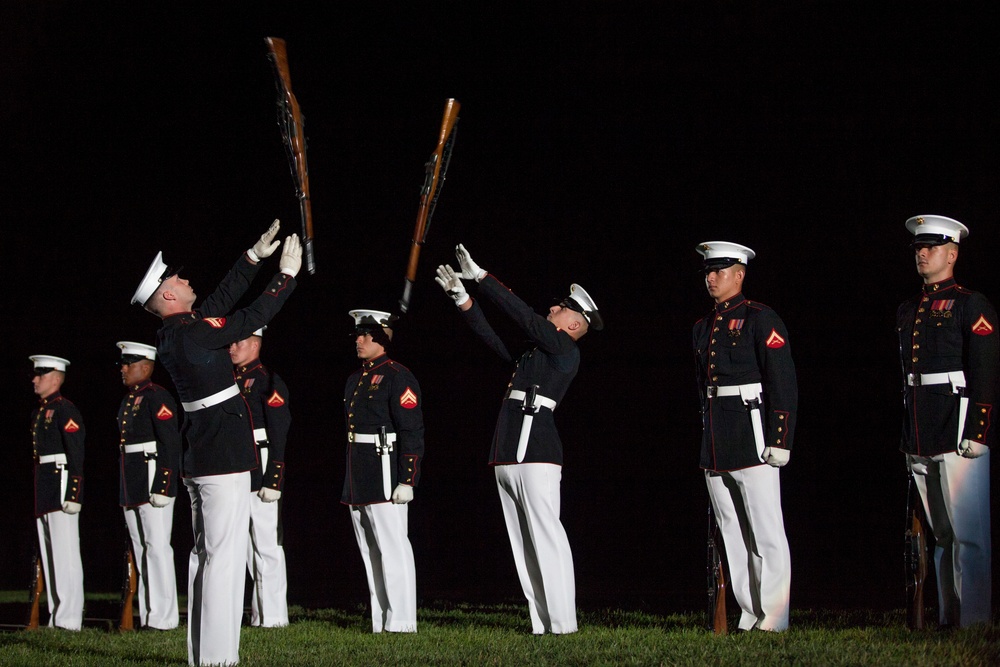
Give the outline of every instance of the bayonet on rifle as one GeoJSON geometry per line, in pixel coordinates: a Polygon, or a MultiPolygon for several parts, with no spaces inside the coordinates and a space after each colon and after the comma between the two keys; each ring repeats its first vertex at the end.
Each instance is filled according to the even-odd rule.
{"type": "Polygon", "coordinates": [[[424,182],[420,191],[420,203],[413,234],[403,293],[399,303],[401,313],[406,313],[410,304],[412,287],[415,282],[420,249],[424,243],[430,227],[432,217],[444,182],[455,140],[460,102],[450,97],[446,103],[437,145],[425,166],[424,182]]]}
{"type": "Polygon", "coordinates": [[[292,91],[285,40],[274,37],[266,37],[265,41],[269,49],[269,58],[274,67],[276,78],[278,123],[283,137],[300,207],[302,226],[301,238],[306,269],[310,275],[315,274],[316,268],[313,245],[313,229],[306,150],[306,140],[304,132],[304,118],[296,98],[292,91]]]}

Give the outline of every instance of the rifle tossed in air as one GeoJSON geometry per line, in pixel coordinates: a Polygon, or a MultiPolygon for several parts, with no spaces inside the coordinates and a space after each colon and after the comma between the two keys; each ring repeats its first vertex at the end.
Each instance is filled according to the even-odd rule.
{"type": "Polygon", "coordinates": [[[413,284],[415,283],[420,250],[425,241],[449,164],[457,130],[458,114],[461,103],[450,97],[446,103],[437,144],[434,151],[425,165],[425,177],[420,192],[420,204],[413,234],[403,293],[399,303],[401,313],[406,313],[410,305],[413,284]]]}
{"type": "Polygon", "coordinates": [[[300,207],[302,226],[301,238],[306,269],[310,275],[315,274],[316,268],[313,244],[313,227],[304,128],[304,118],[296,98],[292,91],[285,40],[274,37],[266,37],[265,41],[269,49],[268,57],[274,66],[277,95],[277,109],[278,123],[283,137],[300,207]]]}

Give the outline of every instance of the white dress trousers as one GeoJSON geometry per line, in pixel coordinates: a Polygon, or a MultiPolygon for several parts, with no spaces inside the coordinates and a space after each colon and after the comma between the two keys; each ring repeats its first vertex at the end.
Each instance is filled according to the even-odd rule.
{"type": "Polygon", "coordinates": [[[561,466],[547,463],[527,463],[493,466],[516,568],[524,594],[528,602],[533,634],[550,633],[560,634],[576,632],[578,628],[575,600],[575,576],[571,549],[566,532],[560,520],[561,482],[561,466]]]}
{"type": "Polygon", "coordinates": [[[48,607],[50,614],[48,626],[80,631],[82,626],[84,605],[83,572],[80,550],[79,525],[79,514],[67,514],[61,511],[54,511],[37,518],[36,522],[48,607]]]}
{"type": "Polygon", "coordinates": [[[772,631],[785,631],[789,624],[791,571],[789,547],[784,529],[781,502],[779,469],[768,464],[727,472],[704,472],[714,513],[723,538],[733,592],[742,612],[738,625],[741,630],[756,628],[772,631]]]}
{"type": "Polygon", "coordinates": [[[140,622],[143,627],[165,630],[176,628],[179,622],[178,596],[173,549],[171,543],[175,498],[170,498],[167,506],[158,508],[146,503],[131,508],[122,508],[131,541],[137,574],[137,587],[136,596],[140,622]]]}
{"type": "Polygon", "coordinates": [[[366,505],[350,505],[350,515],[365,569],[370,593],[373,632],[417,632],[415,564],[411,545],[408,538],[408,505],[386,502],[366,505]]]}
{"type": "Polygon", "coordinates": [[[279,501],[267,503],[261,500],[255,491],[250,496],[250,534],[246,559],[248,569],[253,582],[251,609],[251,626],[276,627],[288,625],[286,562],[283,547],[278,541],[279,501]]]}
{"type": "Polygon", "coordinates": [[[188,653],[190,665],[234,665],[238,663],[246,572],[246,558],[249,536],[250,472],[184,478],[191,500],[194,543],[189,560],[188,601],[188,653]]]}
{"type": "Polygon", "coordinates": [[[935,539],[934,562],[938,585],[939,623],[963,628],[978,623],[989,623],[991,619],[991,588],[990,454],[988,449],[981,457],[973,459],[964,458],[953,452],[928,458],[912,457],[917,461],[925,463],[928,473],[913,476],[935,539]]]}

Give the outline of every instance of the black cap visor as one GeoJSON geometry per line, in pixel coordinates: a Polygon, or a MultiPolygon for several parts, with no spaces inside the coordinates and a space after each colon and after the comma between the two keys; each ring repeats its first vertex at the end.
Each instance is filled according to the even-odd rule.
{"type": "Polygon", "coordinates": [[[911,244],[911,248],[916,248],[922,246],[936,246],[943,245],[948,243],[955,242],[951,237],[941,234],[916,234],[911,244]]]}

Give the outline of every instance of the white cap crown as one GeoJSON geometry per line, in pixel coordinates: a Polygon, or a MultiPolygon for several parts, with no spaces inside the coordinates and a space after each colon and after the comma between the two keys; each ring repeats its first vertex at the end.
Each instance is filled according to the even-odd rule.
{"type": "Polygon", "coordinates": [[[115,344],[121,349],[122,355],[133,355],[143,357],[152,361],[156,360],[156,347],[132,341],[120,341],[115,344]]]}
{"type": "Polygon", "coordinates": [[[145,304],[167,276],[168,266],[162,259],[162,250],[156,255],[139,284],[131,300],[131,304],[145,304]]]}
{"type": "Polygon", "coordinates": [[[34,369],[47,369],[65,372],[70,363],[68,360],[60,357],[48,355],[33,355],[28,358],[33,362],[34,369]]]}
{"type": "Polygon", "coordinates": [[[696,251],[704,257],[705,265],[727,266],[737,263],[746,265],[750,259],[755,258],[755,252],[748,247],[736,243],[720,241],[704,242],[696,246],[696,251]]]}
{"type": "Polygon", "coordinates": [[[957,243],[969,234],[969,230],[966,225],[948,217],[936,215],[922,215],[909,218],[905,224],[907,229],[919,240],[926,240],[932,243],[936,240],[932,237],[937,237],[938,244],[945,243],[949,241],[957,243]]]}

